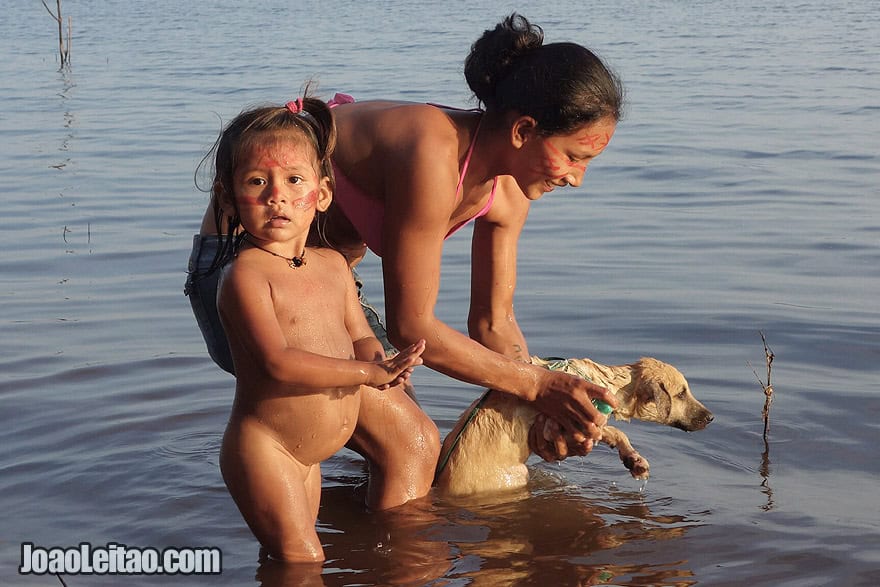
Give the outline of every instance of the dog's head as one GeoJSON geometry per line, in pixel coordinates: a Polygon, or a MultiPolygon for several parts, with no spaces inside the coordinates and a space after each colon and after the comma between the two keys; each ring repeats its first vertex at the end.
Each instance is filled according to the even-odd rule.
{"type": "Polygon", "coordinates": [[[714,418],[713,414],[693,396],[685,378],[675,367],[652,358],[642,358],[632,366],[632,381],[636,402],[633,412],[633,417],[642,420],[655,422],[675,427],[688,432],[700,430],[706,427],[714,418]]]}

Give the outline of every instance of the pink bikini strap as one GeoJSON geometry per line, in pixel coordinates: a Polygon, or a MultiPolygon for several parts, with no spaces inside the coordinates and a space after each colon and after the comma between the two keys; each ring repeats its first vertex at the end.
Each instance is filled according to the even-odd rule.
{"type": "MultiPolygon", "coordinates": [[[[456,201],[458,200],[462,190],[464,180],[469,164],[472,153],[474,149],[477,138],[483,118],[481,115],[475,130],[473,138],[470,144],[460,172],[460,178],[457,187],[455,197],[456,201]]],[[[494,194],[494,188],[493,190],[493,196],[494,194]]]]}
{"type": "Polygon", "coordinates": [[[345,104],[354,103],[355,99],[351,96],[347,94],[340,93],[336,93],[327,103],[328,107],[332,108],[341,104],[345,104]]]}
{"type": "Polygon", "coordinates": [[[473,218],[478,218],[483,216],[488,213],[493,203],[496,191],[498,179],[498,176],[495,176],[493,180],[493,184],[489,199],[486,204],[473,218]]]}

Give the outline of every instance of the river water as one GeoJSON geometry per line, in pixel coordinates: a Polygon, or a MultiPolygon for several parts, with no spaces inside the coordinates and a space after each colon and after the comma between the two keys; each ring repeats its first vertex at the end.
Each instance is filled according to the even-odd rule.
{"type": "MultiPolygon", "coordinates": [[[[880,585],[880,500],[877,496],[880,351],[880,12],[874,2],[597,1],[581,7],[541,1],[524,8],[503,2],[304,2],[106,2],[64,4],[72,20],[72,68],[59,72],[56,27],[40,3],[9,3],[0,24],[0,161],[3,183],[0,253],[0,446],[0,584],[61,585],[59,577],[17,574],[23,542],[49,546],[218,547],[223,554],[220,576],[63,576],[65,584],[394,585],[880,585]],[[207,197],[194,187],[193,172],[222,125],[247,105],[288,100],[311,78],[324,98],[340,90],[362,99],[385,97],[471,106],[460,67],[473,39],[515,9],[545,28],[547,41],[571,40],[593,47],[619,72],[628,90],[628,110],[608,150],[593,164],[582,186],[557,192],[535,204],[521,242],[517,315],[534,355],[584,357],[619,365],[649,354],[677,365],[717,419],[694,435],[639,422],[621,425],[653,467],[649,483],[634,482],[608,449],[555,465],[533,460],[529,492],[502,499],[449,502],[432,497],[394,512],[369,513],[360,504],[366,472],[356,454],[343,451],[326,463],[319,531],[328,559],[318,577],[259,560],[257,545],[224,488],[216,461],[234,382],[210,362],[182,291],[186,257],[207,197]],[[774,355],[769,435],[764,440],[762,414],[767,373],[762,334],[774,355]]],[[[421,367],[413,377],[424,408],[445,433],[479,391],[421,367]]],[[[438,315],[464,331],[468,288],[468,234],[460,233],[447,243],[438,315]]],[[[373,257],[362,266],[370,296],[381,303],[377,263],[373,257]]]]}

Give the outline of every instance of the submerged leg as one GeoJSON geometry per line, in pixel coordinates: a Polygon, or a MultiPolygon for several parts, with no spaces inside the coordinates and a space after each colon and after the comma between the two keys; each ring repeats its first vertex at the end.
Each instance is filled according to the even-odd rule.
{"type": "Polygon", "coordinates": [[[235,427],[231,424],[224,436],[220,462],[222,475],[229,491],[244,518],[254,535],[273,558],[291,562],[320,562],[324,560],[324,553],[315,528],[320,499],[321,477],[319,464],[305,465],[295,459],[271,437],[248,426],[235,427]]]}
{"type": "Polygon", "coordinates": [[[432,484],[440,446],[438,429],[434,423],[398,385],[385,391],[366,389],[362,395],[357,427],[347,446],[367,459],[369,466],[369,478],[367,504],[371,509],[382,510],[398,506],[427,494],[432,484]]]}

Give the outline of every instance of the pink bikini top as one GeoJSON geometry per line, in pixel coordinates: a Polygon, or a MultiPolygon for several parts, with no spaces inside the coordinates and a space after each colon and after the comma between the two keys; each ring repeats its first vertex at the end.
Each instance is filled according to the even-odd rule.
{"type": "MultiPolygon", "coordinates": [[[[370,196],[357,186],[333,163],[336,187],[334,198],[368,247],[378,256],[382,256],[381,246],[384,215],[384,207],[382,202],[370,196]]],[[[461,197],[462,187],[482,121],[481,117],[475,131],[460,171],[460,176],[455,195],[456,202],[461,197]]],[[[489,199],[484,207],[474,216],[454,226],[447,234],[447,238],[472,221],[487,214],[493,204],[497,186],[497,177],[495,177],[489,199]]],[[[338,93],[327,103],[332,108],[340,104],[353,103],[354,99],[349,95],[338,93]]],[[[446,108],[435,104],[430,105],[446,108]]]]}

